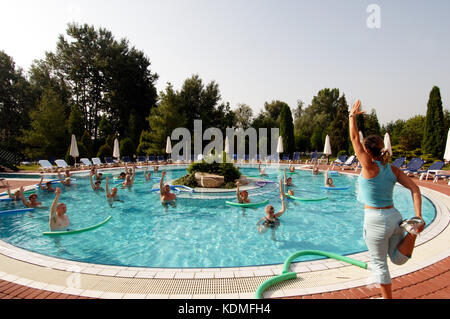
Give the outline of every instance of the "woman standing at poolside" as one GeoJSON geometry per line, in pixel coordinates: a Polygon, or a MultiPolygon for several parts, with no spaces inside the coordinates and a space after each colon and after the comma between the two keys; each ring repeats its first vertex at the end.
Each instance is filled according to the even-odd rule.
{"type": "Polygon", "coordinates": [[[392,284],[387,262],[387,255],[394,264],[401,265],[408,261],[411,257],[417,235],[424,229],[425,225],[421,215],[421,195],[419,187],[397,167],[389,165],[389,153],[385,148],[382,137],[374,135],[368,136],[361,144],[355,116],[365,113],[360,110],[361,103],[358,99],[351,109],[349,123],[351,141],[357,157],[362,166],[362,170],[359,179],[358,201],[364,203],[364,237],[369,251],[371,264],[375,280],[380,284],[382,297],[386,299],[392,299],[392,284]],[[416,216],[409,220],[403,221],[400,212],[394,207],[393,198],[393,191],[396,181],[411,191],[416,216]],[[404,229],[409,232],[405,237],[404,229]]]}

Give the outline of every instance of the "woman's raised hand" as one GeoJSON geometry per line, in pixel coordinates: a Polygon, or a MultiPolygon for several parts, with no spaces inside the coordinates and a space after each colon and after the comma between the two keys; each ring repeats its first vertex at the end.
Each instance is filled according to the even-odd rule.
{"type": "Polygon", "coordinates": [[[350,110],[350,115],[356,116],[357,115],[364,114],[365,112],[360,110],[361,106],[361,101],[359,100],[357,100],[352,107],[351,112],[350,110]]]}

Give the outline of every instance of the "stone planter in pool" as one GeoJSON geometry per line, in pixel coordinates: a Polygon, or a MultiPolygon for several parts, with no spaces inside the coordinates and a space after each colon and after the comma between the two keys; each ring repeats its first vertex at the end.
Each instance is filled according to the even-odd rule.
{"type": "Polygon", "coordinates": [[[208,173],[196,172],[195,174],[195,178],[198,184],[205,188],[217,188],[221,187],[224,183],[224,176],[217,175],[208,173]]]}

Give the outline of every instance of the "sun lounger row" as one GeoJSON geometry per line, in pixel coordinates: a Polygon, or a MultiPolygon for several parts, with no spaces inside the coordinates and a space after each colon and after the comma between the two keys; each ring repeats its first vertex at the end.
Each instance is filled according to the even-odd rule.
{"type": "MultiPolygon", "coordinates": [[[[79,163],[76,165],[82,168],[89,168],[93,166],[105,167],[110,167],[117,166],[121,163],[133,163],[129,156],[124,156],[121,161],[116,160],[111,157],[105,157],[103,163],[99,157],[90,159],[86,158],[81,158],[79,163]]],[[[70,169],[74,167],[68,165],[66,161],[62,159],[59,159],[55,161],[56,167],[47,160],[39,160],[38,162],[41,167],[43,171],[48,171],[52,172],[58,169],[70,169]]],[[[137,156],[136,163],[141,165],[149,163],[149,164],[156,163],[165,162],[164,156],[137,156]]]]}

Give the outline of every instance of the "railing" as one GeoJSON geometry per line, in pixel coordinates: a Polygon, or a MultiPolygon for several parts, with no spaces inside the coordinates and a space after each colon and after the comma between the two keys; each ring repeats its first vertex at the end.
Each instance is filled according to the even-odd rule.
{"type": "Polygon", "coordinates": [[[8,168],[12,170],[17,171],[18,169],[17,167],[23,159],[23,156],[10,152],[0,148],[0,165],[8,168]]]}

